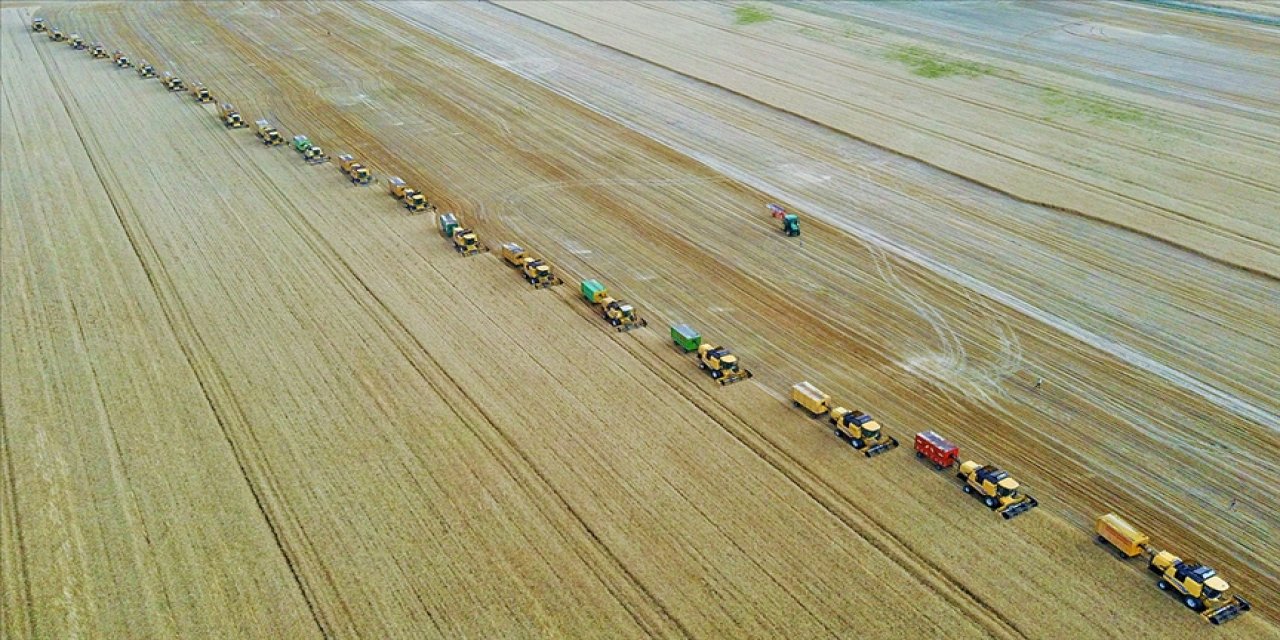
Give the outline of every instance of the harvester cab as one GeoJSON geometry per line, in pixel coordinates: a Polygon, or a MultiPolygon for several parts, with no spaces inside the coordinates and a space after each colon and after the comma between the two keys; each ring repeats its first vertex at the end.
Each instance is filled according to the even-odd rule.
{"type": "Polygon", "coordinates": [[[172,92],[186,90],[182,80],[171,72],[165,71],[162,77],[162,81],[167,89],[172,92]]]}
{"type": "Polygon", "coordinates": [[[699,366],[721,385],[730,384],[753,377],[752,373],[748,370],[740,368],[737,357],[726,348],[703,342],[698,348],[699,366]]]}
{"type": "Polygon", "coordinates": [[[263,141],[264,145],[271,146],[281,145],[284,141],[278,130],[266,119],[256,120],[256,135],[263,141]]]}
{"type": "Polygon", "coordinates": [[[1228,595],[1229,584],[1210,567],[1196,563],[1185,562],[1170,552],[1160,551],[1152,556],[1149,565],[1150,570],[1160,576],[1157,586],[1162,590],[1170,592],[1179,597],[1187,607],[1198,613],[1207,621],[1215,625],[1224,623],[1252,609],[1250,603],[1236,595],[1228,595]]]}
{"type": "Polygon", "coordinates": [[[89,50],[91,57],[96,58],[106,58],[108,55],[104,45],[100,43],[94,43],[89,50]]]}
{"type": "Polygon", "coordinates": [[[1019,483],[1006,472],[991,465],[981,465],[972,461],[963,462],[956,476],[965,482],[963,488],[965,492],[978,498],[991,509],[999,513],[1007,520],[1038,506],[1038,502],[1032,497],[1022,492],[1019,483]]]}
{"type": "Polygon", "coordinates": [[[67,40],[72,49],[81,50],[86,48],[85,42],[79,34],[72,33],[67,36],[67,40]]]}
{"type": "Polygon", "coordinates": [[[209,103],[213,102],[214,98],[205,86],[199,83],[193,83],[190,89],[194,100],[199,103],[209,103]]]}
{"type": "Polygon", "coordinates": [[[860,411],[837,407],[830,410],[830,420],[834,427],[835,436],[846,441],[856,449],[863,451],[866,457],[872,457],[896,448],[900,444],[896,439],[883,433],[881,426],[869,415],[860,411]]]}
{"type": "Polygon", "coordinates": [[[219,110],[219,118],[227,128],[242,128],[247,126],[243,120],[241,114],[236,110],[234,106],[229,103],[221,103],[219,110]]]}
{"type": "Polygon", "coordinates": [[[32,31],[36,33],[45,32],[47,28],[46,22],[43,18],[39,17],[34,17],[32,21],[31,27],[32,31]]]}

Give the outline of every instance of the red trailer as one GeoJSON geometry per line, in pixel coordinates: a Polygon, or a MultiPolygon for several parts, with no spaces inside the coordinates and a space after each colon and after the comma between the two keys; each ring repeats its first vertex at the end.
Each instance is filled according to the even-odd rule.
{"type": "Polygon", "coordinates": [[[932,462],[936,469],[941,470],[950,467],[958,461],[959,448],[933,431],[924,431],[916,434],[915,439],[916,458],[927,459],[932,462]]]}

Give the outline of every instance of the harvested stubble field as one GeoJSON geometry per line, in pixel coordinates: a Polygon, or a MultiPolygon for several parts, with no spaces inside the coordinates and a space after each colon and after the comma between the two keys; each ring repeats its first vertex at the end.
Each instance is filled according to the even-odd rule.
{"type": "MultiPolygon", "coordinates": [[[[853,130],[875,146],[689,78],[492,5],[424,3],[108,3],[41,7],[49,21],[201,82],[245,113],[366,160],[378,178],[399,174],[495,243],[512,238],[547,256],[571,284],[534,292],[493,254],[458,258],[425,215],[407,215],[381,188],[351,188],[330,163],[316,167],[219,124],[212,108],[26,30],[30,9],[2,10],[0,385],[3,437],[0,603],[4,637],[838,636],[1199,637],[1205,625],[1093,542],[1087,524],[1097,510],[1116,509],[1151,529],[1158,544],[1213,563],[1260,606],[1223,633],[1274,637],[1279,594],[1280,312],[1273,247],[1248,244],[1278,232],[1257,195],[1275,187],[1274,84],[1215,114],[1223,129],[1251,133],[1255,146],[1196,162],[1243,179],[1217,183],[1188,166],[1183,181],[1149,182],[1154,166],[1118,155],[1106,168],[993,159],[964,165],[1009,177],[1007,185],[957,168],[853,130]],[[973,457],[1007,466],[1043,505],[1006,523],[910,456],[909,437],[925,427],[950,435],[973,457]],[[905,448],[867,461],[785,403],[785,387],[802,378],[876,414],[905,448]],[[663,336],[666,321],[687,321],[738,351],[755,380],[719,389],[663,336]],[[1160,221],[1136,233],[1096,220],[1118,212],[1103,197],[1205,223],[1218,207],[1239,216],[1193,227],[1226,236],[1219,254],[1160,221]],[[576,297],[575,281],[598,276],[652,320],[650,329],[615,335],[576,297]],[[804,206],[804,237],[780,238],[762,206],[773,199],[804,206]],[[1057,204],[1062,176],[1093,186],[1088,199],[1057,204]],[[1231,154],[1255,154],[1248,176],[1231,154]],[[1013,166],[1045,168],[1038,179],[1013,166]]],[[[730,5],[515,5],[552,23],[564,15],[721,48],[710,32],[804,39],[834,17],[795,11],[790,33],[775,19],[737,26],[730,5]]],[[[922,80],[906,66],[936,41],[863,27],[873,46],[907,55],[867,57],[884,92],[906,81],[956,99],[984,92],[957,77],[922,80]]],[[[949,137],[1005,125],[917,99],[949,137]]],[[[1148,142],[1098,126],[1091,143],[1142,154],[1148,142]]],[[[1214,103],[1189,90],[1184,104],[1160,95],[1161,109],[1190,120],[1214,103]]],[[[1090,125],[1071,121],[1069,131],[1035,133],[1064,147],[1090,125]]],[[[1171,21],[1223,29],[1221,21],[1156,12],[1171,21]]],[[[1053,67],[1096,93],[1104,83],[1053,67]]]]}

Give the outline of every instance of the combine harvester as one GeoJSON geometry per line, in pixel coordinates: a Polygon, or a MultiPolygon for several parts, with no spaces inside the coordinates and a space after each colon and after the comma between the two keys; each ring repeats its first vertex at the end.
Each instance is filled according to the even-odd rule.
{"type": "Polygon", "coordinates": [[[425,210],[428,206],[426,199],[421,193],[407,185],[403,179],[394,176],[388,178],[388,186],[390,195],[396,198],[402,202],[404,207],[410,211],[416,212],[425,210]]]}
{"type": "Polygon", "coordinates": [[[228,103],[222,103],[219,108],[218,116],[220,120],[226,128],[243,128],[247,126],[242,117],[232,104],[228,103]]]}
{"type": "Polygon", "coordinates": [[[260,119],[255,122],[256,126],[256,134],[266,146],[275,146],[282,145],[284,141],[283,137],[275,127],[271,125],[269,121],[265,119],[260,119]]]}
{"type": "Polygon", "coordinates": [[[465,257],[489,251],[488,247],[480,243],[477,234],[472,230],[461,226],[453,213],[447,213],[439,216],[439,228],[442,235],[451,241],[454,249],[465,257]]]}
{"type": "Polygon", "coordinates": [[[47,32],[49,37],[52,41],[57,42],[65,41],[66,38],[62,31],[56,27],[49,27],[47,32]]]}
{"type": "Polygon", "coordinates": [[[353,185],[364,186],[369,186],[372,182],[372,176],[368,169],[361,163],[356,160],[351,154],[342,154],[338,156],[340,171],[347,175],[353,185]]]}
{"type": "Polygon", "coordinates": [[[685,323],[670,326],[670,335],[675,346],[685,353],[696,352],[700,369],[706,372],[722,386],[738,382],[753,377],[753,373],[740,367],[737,358],[728,349],[703,342],[701,334],[685,323]]]}
{"type": "Polygon", "coordinates": [[[31,27],[32,32],[37,33],[41,33],[46,31],[47,29],[46,21],[40,17],[33,17],[31,27]]]}
{"type": "Polygon", "coordinates": [[[211,103],[215,100],[208,89],[201,83],[193,83],[190,88],[190,91],[194,100],[198,103],[211,103]]]}
{"type": "Polygon", "coordinates": [[[172,73],[173,72],[165,71],[162,77],[162,81],[167,90],[171,92],[175,92],[184,91],[186,88],[181,78],[172,73]]]}
{"type": "Polygon", "coordinates": [[[67,36],[67,41],[71,48],[77,50],[85,50],[86,45],[82,37],[76,33],[72,33],[67,36]]]}
{"type": "Polygon", "coordinates": [[[620,300],[612,298],[603,284],[594,279],[581,282],[581,293],[588,303],[596,307],[604,319],[619,332],[629,331],[636,328],[647,326],[647,321],[639,317],[633,306],[620,300]]]}
{"type": "Polygon", "coordinates": [[[1007,521],[1038,506],[1038,500],[1022,492],[1019,483],[1006,472],[991,465],[984,465],[971,461],[966,461],[961,464],[956,476],[964,482],[963,491],[980,500],[989,508],[998,513],[1007,521]]]}
{"type": "Polygon", "coordinates": [[[103,44],[99,42],[95,42],[88,49],[91,57],[96,58],[107,58],[108,55],[103,44]]]}
{"type": "Polygon", "coordinates": [[[127,68],[132,66],[131,60],[128,57],[122,50],[118,50],[113,53],[112,58],[115,65],[120,68],[127,68]]]}
{"type": "Polygon", "coordinates": [[[301,154],[305,161],[311,164],[318,164],[330,161],[330,159],[318,145],[314,145],[305,135],[295,135],[292,140],[292,147],[301,154]]]}
{"type": "Polygon", "coordinates": [[[542,260],[528,255],[526,251],[515,243],[503,243],[502,248],[502,256],[506,262],[519,270],[526,281],[535,288],[545,288],[561,284],[561,280],[555,276],[550,267],[542,260]]]}
{"type": "Polygon", "coordinates": [[[804,409],[813,419],[827,415],[837,438],[848,443],[869,458],[891,450],[899,446],[899,442],[894,438],[885,434],[878,423],[871,416],[860,411],[850,410],[840,406],[832,407],[829,396],[807,381],[793,385],[791,392],[793,406],[804,409]]]}
{"type": "Polygon", "coordinates": [[[156,73],[153,66],[144,60],[141,60],[137,65],[136,70],[139,76],[143,78],[152,78],[156,76],[156,73]]]}
{"type": "Polygon", "coordinates": [[[1173,554],[1150,546],[1150,538],[1119,516],[1110,513],[1097,517],[1094,525],[1098,541],[1111,546],[1125,559],[1143,555],[1147,557],[1149,571],[1159,576],[1157,587],[1177,597],[1188,608],[1200,614],[1203,619],[1214,625],[1223,624],[1251,610],[1251,604],[1240,596],[1228,593],[1230,586],[1214,569],[1198,563],[1186,562],[1173,554]]]}

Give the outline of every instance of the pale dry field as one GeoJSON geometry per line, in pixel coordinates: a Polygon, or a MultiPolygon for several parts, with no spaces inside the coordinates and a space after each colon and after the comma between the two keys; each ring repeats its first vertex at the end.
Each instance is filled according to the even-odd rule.
{"type": "Polygon", "coordinates": [[[478,228],[489,245],[512,238],[546,255],[571,283],[534,292],[493,254],[458,258],[425,215],[407,215],[382,188],[351,188],[332,165],[307,166],[289,149],[266,149],[246,130],[225,131],[208,106],[26,30],[28,10],[3,10],[1,377],[4,493],[0,564],[5,637],[598,636],[1087,637],[1118,628],[1136,636],[1199,637],[1205,625],[1093,542],[1087,521],[1100,508],[1129,513],[1172,549],[1215,563],[1260,609],[1231,625],[1240,636],[1276,636],[1277,558],[1277,290],[1275,280],[1092,220],[1032,205],[872,147],[824,147],[829,132],[489,5],[292,3],[104,4],[42,8],[51,21],[205,83],[245,113],[367,160],[378,178],[397,173],[478,228]],[[1043,507],[1006,523],[909,455],[911,432],[932,427],[1019,476],[1043,507]],[[803,377],[876,414],[906,447],[868,462],[784,402],[785,387],[803,377]],[[687,321],[739,351],[756,380],[721,390],[669,345],[666,322],[687,321]],[[576,280],[599,276],[652,320],[650,329],[615,335],[576,296],[576,280]],[[776,236],[763,202],[813,202],[800,243],[776,236]],[[835,185],[853,185],[901,212],[846,220],[835,185]],[[767,162],[771,148],[821,164],[821,181],[767,162]],[[984,256],[981,237],[1015,239],[1032,262],[984,256]]]}

